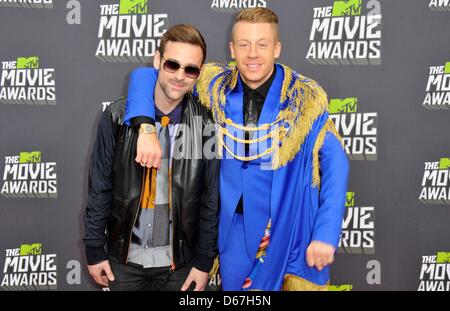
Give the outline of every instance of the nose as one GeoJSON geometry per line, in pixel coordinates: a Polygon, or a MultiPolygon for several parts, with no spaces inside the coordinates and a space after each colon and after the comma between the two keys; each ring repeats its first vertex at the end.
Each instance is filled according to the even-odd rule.
{"type": "Polygon", "coordinates": [[[257,57],[257,50],[256,45],[252,44],[250,46],[248,57],[253,58],[257,57]]]}
{"type": "Polygon", "coordinates": [[[176,78],[179,80],[183,80],[185,78],[185,74],[184,69],[180,67],[175,73],[174,72],[176,78]]]}

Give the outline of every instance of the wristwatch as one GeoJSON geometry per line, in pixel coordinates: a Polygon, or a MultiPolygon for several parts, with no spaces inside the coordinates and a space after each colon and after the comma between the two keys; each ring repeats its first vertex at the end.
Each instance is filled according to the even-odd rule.
{"type": "Polygon", "coordinates": [[[154,125],[150,124],[141,124],[139,131],[139,134],[148,134],[157,133],[157,129],[154,125]]]}

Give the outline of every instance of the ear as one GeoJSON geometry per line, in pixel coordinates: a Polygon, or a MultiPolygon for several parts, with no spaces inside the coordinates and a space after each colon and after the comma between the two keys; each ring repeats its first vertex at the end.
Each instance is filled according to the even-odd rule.
{"type": "Polygon", "coordinates": [[[161,56],[159,51],[156,51],[156,52],[153,59],[153,67],[158,70],[160,69],[161,56]]]}
{"type": "Polygon", "coordinates": [[[235,59],[234,45],[233,42],[230,42],[229,45],[231,57],[233,59],[235,59]]]}
{"type": "Polygon", "coordinates": [[[276,42],[275,46],[274,57],[275,59],[280,57],[282,46],[281,42],[279,41],[277,42],[276,42]]]}

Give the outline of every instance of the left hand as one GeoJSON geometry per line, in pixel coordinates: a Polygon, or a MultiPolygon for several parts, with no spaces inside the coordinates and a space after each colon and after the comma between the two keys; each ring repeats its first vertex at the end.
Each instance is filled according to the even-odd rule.
{"type": "Polygon", "coordinates": [[[312,241],[308,247],[306,253],[306,260],[309,267],[314,267],[314,265],[319,272],[326,266],[330,264],[334,261],[334,257],[335,249],[332,245],[318,241],[312,241]]]}
{"type": "Polygon", "coordinates": [[[190,272],[183,285],[181,289],[181,291],[186,291],[190,286],[193,281],[196,285],[194,289],[194,291],[204,291],[208,281],[208,276],[209,276],[207,272],[203,272],[193,267],[190,272]]]}
{"type": "Polygon", "coordinates": [[[156,133],[147,134],[141,133],[143,134],[139,134],[137,142],[137,152],[136,156],[135,161],[143,166],[150,168],[154,167],[158,169],[160,167],[162,152],[161,146],[157,137],[156,133]]]}

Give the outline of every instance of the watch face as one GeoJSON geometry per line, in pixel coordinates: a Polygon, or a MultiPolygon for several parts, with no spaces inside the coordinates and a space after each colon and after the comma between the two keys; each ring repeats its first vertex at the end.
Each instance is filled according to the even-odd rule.
{"type": "Polygon", "coordinates": [[[145,125],[144,128],[144,132],[147,133],[155,132],[155,127],[151,125],[145,125]]]}

